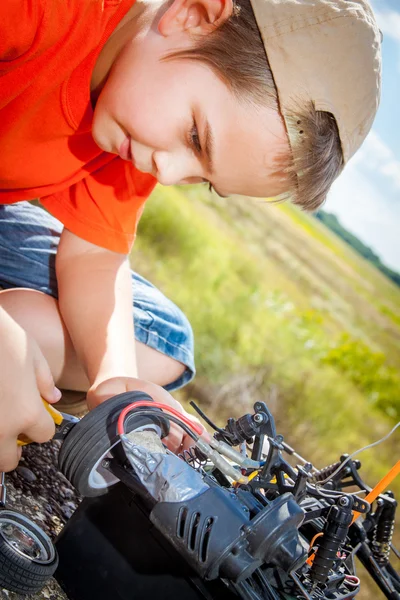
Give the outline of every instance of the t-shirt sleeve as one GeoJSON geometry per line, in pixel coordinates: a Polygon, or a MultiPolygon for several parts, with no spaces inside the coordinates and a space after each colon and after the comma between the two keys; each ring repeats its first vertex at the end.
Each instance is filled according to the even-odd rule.
{"type": "Polygon", "coordinates": [[[145,202],[156,184],[156,180],[151,175],[142,173],[136,170],[131,164],[116,157],[100,169],[92,173],[82,180],[63,191],[41,198],[41,202],[46,209],[76,235],[98,246],[117,252],[127,254],[134,243],[137,226],[143,210],[145,202]]]}
{"type": "Polygon", "coordinates": [[[0,40],[0,68],[5,67],[7,63],[22,57],[34,44],[37,37],[37,31],[43,16],[44,8],[41,0],[0,0],[0,24],[1,29],[0,40]]]}

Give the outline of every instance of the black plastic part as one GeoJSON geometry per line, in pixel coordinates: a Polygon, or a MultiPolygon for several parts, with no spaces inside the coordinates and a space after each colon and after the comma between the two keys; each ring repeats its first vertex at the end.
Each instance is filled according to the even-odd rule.
{"type": "Polygon", "coordinates": [[[337,505],[332,506],[328,514],[319,546],[310,572],[310,576],[313,582],[324,585],[327,580],[331,569],[337,557],[337,553],[346,539],[349,527],[352,520],[352,509],[353,503],[351,497],[347,496],[343,496],[337,500],[337,505]]]}
{"type": "Polygon", "coordinates": [[[59,566],[55,576],[70,600],[148,600],[152,598],[166,600],[237,600],[237,595],[226,587],[222,581],[203,582],[149,520],[140,498],[123,485],[119,484],[110,488],[107,495],[97,498],[87,498],[80,505],[59,536],[56,545],[60,558],[59,566]]]}
{"type": "Polygon", "coordinates": [[[259,432],[260,428],[258,424],[253,419],[253,415],[249,414],[246,414],[238,419],[229,418],[224,429],[214,434],[215,439],[226,441],[233,446],[237,446],[243,442],[251,442],[255,434],[259,432]]]}
{"type": "Polygon", "coordinates": [[[306,557],[306,551],[301,542],[298,531],[304,517],[304,512],[294,500],[292,494],[285,494],[262,508],[254,518],[250,519],[248,506],[242,504],[235,494],[215,486],[185,502],[156,504],[150,514],[150,519],[171,542],[189,564],[205,579],[227,578],[235,582],[249,578],[257,568],[265,563],[271,563],[288,572],[304,564],[306,557]]]}
{"type": "Polygon", "coordinates": [[[50,539],[36,524],[22,514],[13,510],[3,509],[0,512],[0,521],[6,517],[34,534],[41,541],[44,546],[49,548],[50,560],[46,561],[32,560],[19,553],[6,541],[4,537],[0,534],[0,587],[16,593],[26,594],[40,591],[46,583],[53,576],[58,564],[58,556],[50,539]]]}
{"type": "MultiPolygon", "coordinates": [[[[89,476],[93,468],[101,457],[106,454],[108,450],[112,448],[112,453],[124,462],[124,455],[120,445],[117,430],[117,421],[122,410],[131,403],[141,401],[152,401],[151,397],[142,392],[133,391],[120,394],[106,401],[84,416],[80,422],[76,424],[66,437],[59,454],[59,467],[61,471],[79,492],[82,496],[87,497],[97,496],[107,493],[108,487],[100,488],[91,487],[89,476]]],[[[125,431],[129,432],[146,424],[155,424],[160,428],[163,438],[169,433],[169,421],[162,415],[162,411],[156,408],[152,409],[148,410],[154,410],[154,417],[136,416],[134,411],[130,412],[125,419],[125,431]]]]}
{"type": "Polygon", "coordinates": [[[368,545],[364,541],[361,545],[356,555],[358,559],[368,572],[377,585],[386,597],[391,600],[400,600],[400,589],[398,592],[398,582],[385,567],[382,567],[376,562],[368,545]]]}

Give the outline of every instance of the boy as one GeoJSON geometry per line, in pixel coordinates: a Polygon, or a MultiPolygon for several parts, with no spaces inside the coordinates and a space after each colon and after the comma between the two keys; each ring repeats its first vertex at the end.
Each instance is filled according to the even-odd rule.
{"type": "MultiPolygon", "coordinates": [[[[290,193],[295,203],[312,210],[320,205],[334,179],[368,133],[377,108],[380,84],[380,35],[366,0],[250,0],[175,0],[147,3],[130,0],[70,0],[63,10],[51,0],[12,0],[1,5],[0,68],[0,133],[3,151],[0,166],[0,285],[8,290],[0,294],[1,365],[0,396],[0,471],[14,468],[19,458],[16,441],[20,432],[41,443],[52,436],[53,424],[41,405],[40,396],[53,403],[61,396],[55,386],[88,391],[89,408],[124,390],[143,389],[160,401],[176,403],[163,388],[176,389],[194,375],[191,330],[182,314],[148,283],[133,275],[136,345],[133,332],[131,278],[127,260],[143,205],[157,180],[166,185],[207,181],[222,195],[237,194],[266,197],[290,193]],[[50,215],[33,205],[15,202],[38,197],[50,215]]],[[[188,443],[177,430],[169,445],[175,449],[188,443]]]]}

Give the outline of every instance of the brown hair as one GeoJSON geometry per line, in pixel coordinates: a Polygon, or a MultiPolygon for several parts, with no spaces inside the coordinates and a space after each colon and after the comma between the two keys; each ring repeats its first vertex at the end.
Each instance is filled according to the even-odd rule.
{"type": "MultiPolygon", "coordinates": [[[[279,110],[279,101],[277,91],[265,51],[264,45],[249,0],[234,0],[233,15],[211,34],[197,38],[194,47],[170,54],[167,58],[187,58],[204,62],[223,80],[237,97],[241,100],[279,110]]],[[[279,157],[280,166],[277,173],[288,182],[288,190],[284,197],[290,197],[293,202],[306,210],[315,210],[323,203],[331,185],[342,169],[344,164],[338,130],[335,118],[330,112],[316,111],[311,103],[306,107],[295,107],[291,116],[285,115],[286,126],[289,131],[292,151],[290,156],[279,157]]]]}

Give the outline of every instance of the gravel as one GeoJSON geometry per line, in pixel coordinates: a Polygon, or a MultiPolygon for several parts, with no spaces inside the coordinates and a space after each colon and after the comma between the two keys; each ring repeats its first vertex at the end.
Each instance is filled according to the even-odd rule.
{"type": "MultiPolygon", "coordinates": [[[[16,470],[6,475],[7,497],[7,507],[21,511],[35,522],[54,540],[64,525],[76,509],[80,501],[79,495],[57,468],[57,459],[60,446],[60,442],[54,441],[40,445],[32,444],[24,448],[23,456],[16,470]]],[[[20,595],[0,589],[0,600],[40,600],[44,599],[53,600],[69,600],[53,578],[39,593],[32,595],[20,595]]]]}

